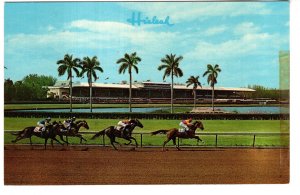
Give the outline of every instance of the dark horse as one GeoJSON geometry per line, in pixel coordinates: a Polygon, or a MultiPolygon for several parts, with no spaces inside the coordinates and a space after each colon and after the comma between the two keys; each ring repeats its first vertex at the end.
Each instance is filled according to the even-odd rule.
{"type": "Polygon", "coordinates": [[[81,138],[80,139],[80,145],[82,142],[82,140],[87,141],[82,135],[78,133],[80,128],[83,127],[87,129],[89,129],[89,127],[86,121],[84,120],[78,120],[80,121],[76,121],[72,126],[70,130],[63,130],[65,129],[64,125],[60,122],[59,123],[60,127],[60,131],[57,132],[57,134],[60,138],[63,141],[68,144],[68,140],[68,136],[75,137],[81,138]],[[67,141],[64,141],[63,136],[66,136],[66,139],[67,141]]]}
{"type": "MultiPolygon", "coordinates": [[[[102,135],[106,135],[105,134],[110,138],[110,142],[116,151],[117,149],[114,144],[115,143],[119,144],[120,146],[120,143],[116,141],[115,140],[116,137],[122,138],[129,141],[130,142],[125,145],[129,145],[132,141],[130,140],[134,140],[135,142],[136,148],[138,145],[136,140],[133,136],[132,138],[132,132],[136,126],[143,128],[143,126],[139,120],[137,119],[133,119],[129,121],[129,125],[126,128],[126,134],[121,132],[121,131],[116,129],[115,126],[111,126],[101,131],[94,135],[91,139],[94,139],[102,135]]],[[[125,130],[124,128],[123,132],[125,130]]]]}
{"type": "Polygon", "coordinates": [[[196,136],[195,133],[196,129],[199,128],[204,131],[204,127],[201,121],[196,121],[189,127],[189,131],[185,132],[179,132],[179,130],[175,128],[174,128],[167,130],[159,130],[152,132],[151,131],[151,135],[162,134],[167,134],[167,139],[164,141],[163,146],[163,150],[165,149],[165,145],[171,140],[172,140],[177,149],[180,150],[180,149],[176,144],[176,137],[185,139],[189,139],[194,138],[192,139],[197,139],[197,143],[200,141],[202,141],[199,136],[196,136]]]}
{"type": "MultiPolygon", "coordinates": [[[[45,139],[44,147],[46,150],[46,146],[48,139],[54,140],[58,142],[59,144],[64,145],[56,139],[57,132],[59,131],[59,125],[57,122],[53,122],[52,124],[47,125],[44,132],[36,132],[33,130],[37,127],[35,126],[27,127],[23,129],[23,130],[16,133],[12,133],[12,134],[17,136],[15,140],[11,141],[14,143],[15,143],[20,140],[27,138],[31,139],[30,140],[30,145],[32,145],[32,141],[31,138],[33,135],[41,138],[45,139]]],[[[53,144],[52,145],[53,147],[53,144]]]]}

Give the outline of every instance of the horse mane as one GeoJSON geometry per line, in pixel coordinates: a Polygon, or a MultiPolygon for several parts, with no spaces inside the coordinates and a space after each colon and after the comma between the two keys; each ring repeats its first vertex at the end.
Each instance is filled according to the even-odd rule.
{"type": "Polygon", "coordinates": [[[134,122],[134,123],[138,122],[134,119],[130,119],[129,122],[129,123],[134,122]]]}
{"type": "Polygon", "coordinates": [[[77,124],[78,124],[82,122],[87,122],[84,120],[78,120],[74,123],[77,124]]]}
{"type": "Polygon", "coordinates": [[[197,122],[198,124],[198,121],[194,121],[190,124],[195,125],[197,122]]]}

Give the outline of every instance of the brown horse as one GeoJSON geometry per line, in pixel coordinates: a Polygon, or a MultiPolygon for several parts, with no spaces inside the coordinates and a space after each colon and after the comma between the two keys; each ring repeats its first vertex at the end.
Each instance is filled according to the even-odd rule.
{"type": "Polygon", "coordinates": [[[60,128],[58,123],[54,121],[53,123],[45,127],[45,131],[43,132],[36,132],[33,130],[37,127],[35,126],[27,127],[23,129],[23,130],[16,133],[12,133],[12,134],[17,136],[15,140],[11,141],[14,143],[15,143],[20,140],[27,138],[31,139],[30,140],[30,144],[32,147],[32,141],[31,137],[34,136],[39,137],[45,139],[44,147],[46,150],[46,146],[48,139],[51,139],[52,142],[51,143],[53,148],[53,140],[57,141],[59,144],[64,145],[56,139],[56,136],[59,128],[60,128]]]}
{"type": "MultiPolygon", "coordinates": [[[[116,141],[115,140],[116,137],[122,138],[129,141],[130,142],[125,144],[125,145],[129,145],[132,141],[130,140],[134,140],[135,142],[136,147],[138,147],[138,145],[136,140],[133,136],[132,138],[132,132],[136,126],[143,128],[143,126],[141,122],[137,119],[133,119],[129,121],[129,125],[126,128],[126,134],[121,132],[121,131],[116,129],[115,126],[111,126],[101,131],[94,135],[91,139],[94,139],[102,135],[104,136],[105,134],[110,138],[110,142],[116,151],[117,149],[114,144],[115,143],[119,144],[120,146],[120,143],[116,141]]],[[[124,128],[123,132],[125,130],[124,128]]]]}
{"type": "Polygon", "coordinates": [[[64,126],[61,122],[59,122],[60,128],[57,134],[60,138],[63,141],[68,144],[68,136],[75,137],[81,138],[80,139],[80,145],[82,142],[82,140],[87,141],[82,135],[78,133],[80,128],[83,127],[86,129],[89,129],[89,127],[86,121],[84,120],[78,120],[80,121],[76,121],[72,126],[70,130],[66,130],[64,126]],[[66,136],[66,141],[64,141],[63,136],[66,136]]]}
{"type": "Polygon", "coordinates": [[[164,141],[163,146],[163,150],[164,152],[165,146],[170,140],[173,140],[173,144],[175,145],[178,150],[180,150],[180,149],[176,144],[176,137],[186,139],[197,139],[197,143],[200,141],[202,141],[199,136],[196,136],[195,133],[196,129],[198,128],[202,130],[204,130],[204,127],[201,121],[196,121],[189,127],[189,131],[185,132],[181,132],[176,128],[171,129],[167,130],[158,130],[150,133],[152,134],[150,135],[163,134],[167,134],[167,139],[164,141]]]}

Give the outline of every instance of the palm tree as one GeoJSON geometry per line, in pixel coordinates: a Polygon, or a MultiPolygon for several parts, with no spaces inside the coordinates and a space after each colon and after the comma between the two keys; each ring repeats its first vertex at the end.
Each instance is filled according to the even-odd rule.
{"type": "Polygon", "coordinates": [[[83,68],[81,73],[79,74],[82,76],[86,73],[88,80],[90,91],[90,112],[92,112],[92,84],[93,80],[92,80],[93,78],[95,82],[98,79],[96,71],[104,72],[102,71],[104,70],[100,67],[100,63],[98,60],[96,56],[95,56],[91,59],[88,57],[84,57],[82,63],[82,68],[83,68]]]}
{"type": "Polygon", "coordinates": [[[73,59],[73,56],[68,54],[65,54],[64,59],[58,60],[57,63],[59,66],[57,70],[58,70],[58,74],[59,76],[63,76],[66,72],[68,77],[67,78],[69,81],[69,90],[70,98],[69,96],[70,102],[70,112],[72,112],[72,80],[73,76],[72,74],[73,70],[75,72],[77,77],[79,76],[79,69],[83,68],[80,65],[80,59],[78,58],[73,59]]]}
{"type": "Polygon", "coordinates": [[[119,68],[119,74],[123,73],[124,74],[128,68],[129,78],[130,76],[129,98],[129,111],[132,112],[131,104],[132,92],[132,70],[133,68],[138,75],[138,68],[137,66],[138,64],[141,60],[141,58],[136,55],[136,52],[135,52],[130,55],[126,53],[125,53],[124,57],[119,59],[116,63],[119,64],[121,64],[119,68]]]}
{"type": "Polygon", "coordinates": [[[217,82],[218,73],[221,72],[221,69],[220,69],[218,64],[217,63],[214,67],[210,64],[207,65],[207,69],[206,71],[203,75],[204,78],[207,74],[208,75],[207,79],[208,85],[210,82],[210,86],[212,87],[212,107],[214,112],[214,87],[217,82]]]}
{"type": "Polygon", "coordinates": [[[180,61],[184,58],[182,56],[176,57],[177,56],[172,54],[168,55],[168,54],[165,56],[166,57],[161,59],[162,64],[160,65],[159,65],[158,69],[159,71],[163,69],[165,69],[164,75],[163,76],[163,80],[165,80],[165,77],[171,75],[171,113],[173,113],[173,96],[174,76],[178,77],[182,77],[183,75],[183,73],[179,66],[180,61]]]}
{"type": "Polygon", "coordinates": [[[194,109],[196,106],[196,90],[199,85],[202,89],[202,86],[200,82],[199,81],[199,76],[195,77],[194,76],[190,76],[186,82],[188,88],[190,85],[193,85],[193,90],[192,94],[194,95],[194,109]]]}

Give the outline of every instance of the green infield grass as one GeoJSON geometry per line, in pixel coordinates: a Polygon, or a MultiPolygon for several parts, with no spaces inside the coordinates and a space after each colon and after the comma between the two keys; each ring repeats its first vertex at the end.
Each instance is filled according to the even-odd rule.
{"type": "MultiPolygon", "coordinates": [[[[203,122],[205,129],[204,131],[197,130],[197,132],[206,133],[289,133],[289,121],[269,120],[203,120],[203,122]]],[[[142,138],[144,147],[145,146],[163,145],[162,144],[166,137],[165,135],[160,135],[152,136],[146,133],[161,129],[168,129],[176,127],[177,128],[180,121],[176,120],[140,120],[145,127],[142,129],[138,127],[134,130],[134,133],[145,133],[142,138]]],[[[218,135],[218,146],[251,146],[253,142],[253,135],[218,135]]],[[[25,127],[30,126],[35,126],[39,119],[33,118],[16,118],[4,117],[4,130],[21,130],[25,127]]],[[[257,135],[255,142],[255,146],[289,146],[289,136],[275,136],[257,135]]],[[[116,119],[86,119],[90,128],[89,130],[82,129],[79,131],[92,132],[97,132],[111,125],[115,125],[120,120],[116,119]]],[[[103,140],[107,144],[109,143],[109,139],[105,136],[105,141],[101,136],[95,140],[90,139],[94,134],[84,134],[83,136],[88,140],[86,144],[103,144],[103,140]]],[[[215,146],[215,135],[199,135],[204,142],[198,145],[209,146],[215,146]]],[[[7,131],[4,136],[4,143],[9,144],[16,137],[7,131]]],[[[189,140],[181,139],[180,141],[180,145],[197,145],[196,140],[190,139],[189,140]]],[[[79,144],[79,138],[69,138],[69,142],[72,144],[79,144]]],[[[32,137],[33,143],[43,143],[43,139],[32,137]]],[[[137,134],[133,136],[137,139],[139,146],[141,142],[141,134],[137,134]]],[[[29,143],[29,139],[25,139],[18,142],[19,143],[29,143]]],[[[116,139],[122,143],[128,143],[125,139],[116,139]]],[[[63,119],[54,118],[51,120],[63,121],[63,119]]],[[[172,145],[171,140],[168,145],[172,145]]]]}

